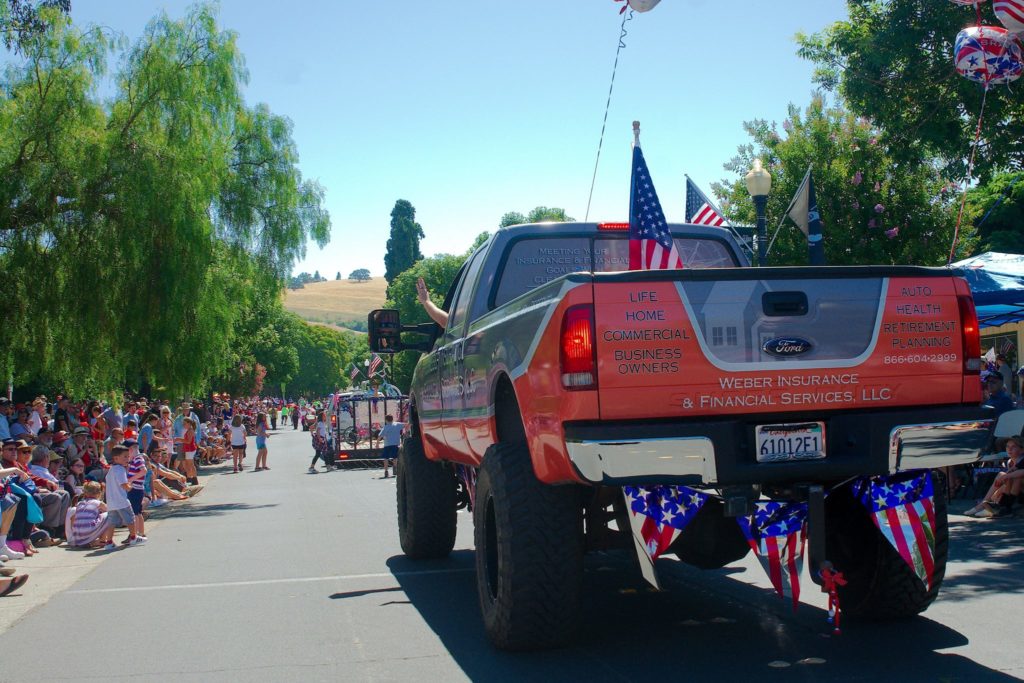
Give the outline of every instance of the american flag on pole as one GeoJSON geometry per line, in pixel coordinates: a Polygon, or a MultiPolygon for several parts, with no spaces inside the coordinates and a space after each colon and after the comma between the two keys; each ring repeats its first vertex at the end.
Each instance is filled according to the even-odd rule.
{"type": "Polygon", "coordinates": [[[878,477],[861,481],[859,498],[868,509],[877,528],[921,580],[927,589],[931,589],[934,569],[935,525],[934,489],[929,472],[924,472],[908,478],[904,474],[901,481],[896,477],[878,477]]]}
{"type": "Polygon", "coordinates": [[[374,352],[371,357],[369,368],[369,376],[372,377],[376,374],[377,370],[383,366],[383,361],[381,357],[374,352]]]}
{"type": "Polygon", "coordinates": [[[755,503],[755,515],[738,517],[737,520],[746,539],[765,569],[776,592],[783,597],[791,597],[795,609],[799,601],[800,587],[799,582],[807,534],[808,503],[767,501],[755,503]]]}
{"type": "Polygon", "coordinates": [[[686,222],[688,223],[718,227],[729,224],[714,207],[688,176],[686,182],[686,222]]]}
{"type": "Polygon", "coordinates": [[[350,381],[354,381],[360,372],[359,368],[353,362],[350,372],[350,381]]]}
{"type": "Polygon", "coordinates": [[[682,268],[683,264],[677,250],[655,190],[639,144],[634,144],[630,207],[629,238],[630,270],[652,270],[676,268],[682,268]]]}
{"type": "Polygon", "coordinates": [[[641,535],[649,556],[654,560],[665,552],[681,531],[694,519],[701,508],[708,499],[707,495],[688,487],[660,486],[642,487],[630,486],[624,487],[624,494],[631,519],[637,519],[640,523],[641,535]]]}

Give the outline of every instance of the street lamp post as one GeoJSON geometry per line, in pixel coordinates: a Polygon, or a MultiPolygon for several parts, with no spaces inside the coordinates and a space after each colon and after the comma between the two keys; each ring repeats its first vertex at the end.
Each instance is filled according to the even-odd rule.
{"type": "Polygon", "coordinates": [[[766,232],[766,204],[772,181],[771,176],[762,166],[761,159],[755,159],[751,169],[745,176],[745,180],[748,191],[754,203],[757,220],[756,226],[757,230],[756,234],[758,263],[758,267],[766,266],[767,237],[766,232]]]}

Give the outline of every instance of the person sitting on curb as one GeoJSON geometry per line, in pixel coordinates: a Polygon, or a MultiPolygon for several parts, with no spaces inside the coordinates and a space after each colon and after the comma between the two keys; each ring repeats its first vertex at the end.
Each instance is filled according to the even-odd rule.
{"type": "Polygon", "coordinates": [[[100,500],[103,494],[103,486],[97,482],[89,481],[83,486],[83,496],[74,508],[69,511],[67,530],[70,546],[78,548],[100,548],[108,543],[112,543],[113,527],[107,519],[107,505],[100,500]]]}
{"type": "Polygon", "coordinates": [[[998,372],[994,373],[990,373],[986,379],[986,384],[988,396],[983,405],[994,409],[997,417],[1003,413],[1014,409],[1014,403],[1011,397],[1006,391],[1002,376],[998,372]]]}
{"type": "Polygon", "coordinates": [[[29,578],[29,574],[23,574],[10,578],[6,578],[0,579],[0,597],[6,596],[23,587],[29,578]]]}
{"type": "Polygon", "coordinates": [[[1017,503],[1024,483],[1024,438],[1017,436],[1010,436],[1006,444],[1006,451],[1008,458],[1007,470],[998,474],[982,501],[964,513],[966,516],[978,518],[993,518],[1006,516],[1012,513],[1013,506],[1017,503]]]}

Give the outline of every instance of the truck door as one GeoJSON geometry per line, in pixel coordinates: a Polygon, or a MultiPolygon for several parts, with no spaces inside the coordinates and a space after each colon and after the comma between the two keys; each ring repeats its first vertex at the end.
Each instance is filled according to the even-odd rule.
{"type": "Polygon", "coordinates": [[[465,422],[468,418],[466,401],[465,334],[469,306],[484,257],[484,249],[479,249],[470,259],[463,278],[449,312],[449,319],[441,347],[438,352],[442,409],[442,430],[449,450],[464,456],[472,456],[468,443],[465,422]]]}

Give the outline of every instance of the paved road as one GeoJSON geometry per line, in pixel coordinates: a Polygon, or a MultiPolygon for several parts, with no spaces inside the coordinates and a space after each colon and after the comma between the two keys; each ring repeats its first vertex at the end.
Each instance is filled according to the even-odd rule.
{"type": "Polygon", "coordinates": [[[83,578],[25,616],[0,637],[0,681],[122,679],[200,681],[411,680],[647,680],[659,676],[669,680],[948,681],[1008,681],[1024,675],[1024,651],[1020,648],[1024,520],[986,522],[955,518],[954,553],[944,594],[925,617],[894,625],[851,624],[838,639],[827,635],[821,596],[805,581],[805,602],[796,614],[770,592],[762,571],[753,559],[720,571],[701,572],[667,560],[659,568],[669,590],[659,595],[645,589],[623,556],[611,555],[612,569],[587,568],[587,625],[579,646],[560,651],[517,655],[494,652],[482,635],[474,585],[470,519],[462,513],[456,550],[449,560],[414,564],[401,557],[395,528],[394,481],[364,470],[305,475],[310,455],[306,434],[286,431],[271,438],[270,472],[210,475],[206,491],[189,503],[160,511],[147,546],[116,551],[83,578]]]}

